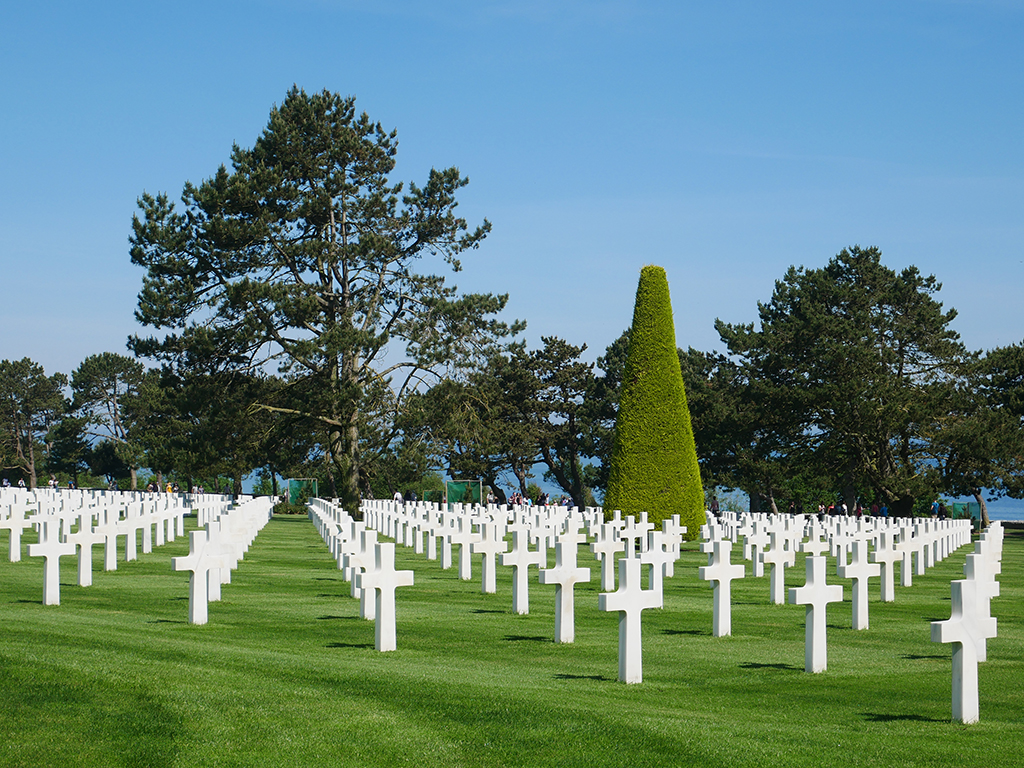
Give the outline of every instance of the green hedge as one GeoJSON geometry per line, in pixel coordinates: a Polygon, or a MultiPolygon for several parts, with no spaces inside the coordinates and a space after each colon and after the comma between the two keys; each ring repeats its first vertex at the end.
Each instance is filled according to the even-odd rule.
{"type": "Polygon", "coordinates": [[[608,486],[604,501],[606,515],[618,509],[625,515],[639,515],[644,511],[655,525],[677,513],[689,530],[687,537],[694,538],[705,521],[704,497],[690,418],[677,351],[667,277],[664,268],[647,265],[641,270],[630,337],[630,346],[622,384],[608,486]]]}

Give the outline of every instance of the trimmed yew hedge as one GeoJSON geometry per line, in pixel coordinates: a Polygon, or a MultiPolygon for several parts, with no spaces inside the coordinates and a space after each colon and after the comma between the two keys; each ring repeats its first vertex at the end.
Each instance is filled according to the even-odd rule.
{"type": "Polygon", "coordinates": [[[677,513],[689,530],[687,538],[694,538],[705,521],[705,503],[691,424],[677,350],[667,277],[663,267],[647,266],[641,270],[630,337],[630,346],[623,378],[608,485],[603,506],[608,516],[618,509],[626,516],[647,512],[649,521],[657,524],[677,513]]]}

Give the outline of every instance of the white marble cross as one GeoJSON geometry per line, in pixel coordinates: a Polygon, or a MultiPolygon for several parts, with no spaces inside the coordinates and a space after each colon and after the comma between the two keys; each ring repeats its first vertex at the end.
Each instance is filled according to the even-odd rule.
{"type": "Polygon", "coordinates": [[[731,564],[732,541],[728,540],[714,541],[710,564],[699,568],[699,578],[713,582],[713,637],[731,636],[731,580],[745,577],[745,569],[742,563],[731,564]]]}
{"type": "Polygon", "coordinates": [[[119,508],[111,505],[105,505],[100,512],[100,521],[96,528],[96,532],[103,536],[104,546],[104,571],[112,571],[117,569],[117,539],[120,534],[119,515],[119,508]]]}
{"type": "Polygon", "coordinates": [[[786,600],[785,585],[785,568],[795,564],[795,552],[784,549],[785,535],[783,531],[773,530],[770,534],[770,547],[764,550],[760,556],[761,562],[771,564],[770,577],[770,599],[773,604],[785,604],[786,600]]]}
{"type": "Polygon", "coordinates": [[[936,642],[953,644],[952,663],[952,716],[954,720],[967,724],[977,722],[979,717],[977,644],[979,640],[996,636],[996,619],[979,611],[979,582],[971,579],[951,581],[952,612],[950,620],[931,622],[931,640],[936,642]]]}
{"type": "Polygon", "coordinates": [[[895,547],[901,555],[901,587],[908,587],[912,586],[913,576],[913,554],[916,546],[913,540],[913,534],[912,529],[908,526],[900,526],[899,539],[895,547]]]}
{"type": "Polygon", "coordinates": [[[395,544],[391,543],[377,543],[375,547],[375,565],[373,569],[361,574],[357,578],[360,588],[364,590],[375,590],[375,649],[380,652],[393,651],[397,647],[396,634],[395,590],[399,587],[413,585],[415,573],[411,570],[396,571],[394,565],[395,544]]]}
{"type": "Polygon", "coordinates": [[[827,670],[826,608],[828,603],[843,601],[843,585],[827,585],[825,574],[825,556],[809,556],[805,559],[806,581],[805,586],[789,589],[789,604],[806,605],[805,626],[805,671],[809,673],[817,673],[827,670]]]}
{"type": "Polygon", "coordinates": [[[625,542],[616,539],[616,527],[610,523],[603,523],[597,528],[597,540],[590,545],[590,549],[601,564],[601,590],[608,592],[615,591],[615,553],[621,553],[625,551],[625,542]]]}
{"type": "Polygon", "coordinates": [[[808,540],[799,544],[799,551],[806,554],[814,556],[820,555],[829,549],[829,545],[827,541],[822,538],[822,531],[816,519],[817,518],[813,518],[810,527],[808,540]]]}
{"type": "Polygon", "coordinates": [[[92,582],[92,545],[103,541],[103,535],[93,530],[93,508],[82,508],[79,513],[78,523],[76,532],[67,537],[67,541],[75,545],[78,551],[78,585],[82,587],[90,586],[92,582]]]}
{"type": "Polygon", "coordinates": [[[60,519],[57,515],[44,515],[33,518],[32,522],[40,525],[39,542],[35,544],[28,544],[27,553],[30,557],[44,557],[43,605],[60,605],[59,557],[75,554],[75,544],[67,542],[61,542],[59,533],[60,519]]]}
{"type": "Polygon", "coordinates": [[[752,531],[745,539],[753,565],[752,577],[759,577],[763,576],[763,563],[760,556],[763,550],[770,543],[770,538],[764,527],[764,523],[757,521],[753,523],[752,531]]]}
{"type": "Polygon", "coordinates": [[[5,517],[0,514],[0,530],[7,529],[9,533],[9,561],[13,563],[21,561],[21,538],[23,530],[31,526],[31,522],[27,519],[25,506],[17,498],[10,506],[9,514],[5,517]]]}
{"type": "Polygon", "coordinates": [[[647,523],[645,514],[639,523],[637,522],[633,515],[628,515],[624,527],[620,530],[619,538],[626,543],[626,549],[625,553],[627,558],[635,556],[638,551],[642,551],[646,544],[647,536],[647,532],[653,528],[653,524],[647,523]]]}
{"type": "Polygon", "coordinates": [[[498,526],[493,523],[481,523],[481,539],[471,543],[471,554],[482,554],[482,580],[481,591],[486,594],[494,594],[496,590],[496,555],[507,553],[507,544],[498,534],[498,526]]]}
{"type": "Polygon", "coordinates": [[[653,530],[648,532],[648,543],[646,549],[639,555],[641,563],[649,566],[649,575],[648,579],[649,587],[661,593],[663,589],[663,582],[667,575],[667,568],[669,563],[674,562],[675,557],[670,547],[666,547],[662,532],[653,530]]]}
{"type": "Polygon", "coordinates": [[[895,562],[903,557],[902,553],[893,546],[893,533],[888,530],[879,530],[878,535],[878,542],[876,548],[872,554],[873,561],[880,566],[881,585],[880,594],[882,602],[895,602],[894,576],[895,562]]]}
{"type": "Polygon", "coordinates": [[[619,588],[616,592],[599,594],[599,611],[619,611],[619,680],[629,684],[642,682],[641,612],[645,609],[663,607],[663,596],[661,591],[653,589],[643,590],[641,585],[640,560],[636,558],[624,558],[619,560],[619,588]]]}
{"type": "Polygon", "coordinates": [[[853,539],[850,563],[837,566],[838,575],[842,578],[848,578],[853,580],[852,594],[852,628],[856,630],[868,629],[869,625],[868,606],[868,578],[880,576],[880,567],[878,563],[868,563],[868,541],[860,539],[853,539]]]}
{"type": "MultiPolygon", "coordinates": [[[[991,572],[991,564],[986,562],[982,554],[972,553],[967,555],[963,568],[966,578],[977,583],[976,591],[977,613],[983,618],[990,616],[991,606],[990,608],[991,599],[1000,596],[1000,585],[991,572]]],[[[976,643],[977,660],[984,663],[987,659],[987,637],[978,635],[976,643]]]]}
{"type": "Polygon", "coordinates": [[[544,555],[540,550],[529,550],[529,529],[522,525],[515,525],[510,528],[513,537],[511,553],[501,553],[500,558],[501,565],[513,567],[513,611],[518,614],[529,614],[529,609],[528,569],[530,565],[542,566],[547,564],[543,559],[544,555]]]}
{"type": "Polygon", "coordinates": [[[351,585],[351,596],[360,598],[360,616],[365,620],[375,620],[375,600],[373,594],[360,588],[358,577],[361,573],[368,571],[375,563],[377,539],[377,531],[372,529],[361,529],[358,545],[353,552],[344,555],[344,562],[349,574],[351,585]]]}
{"type": "Polygon", "coordinates": [[[666,578],[671,578],[674,574],[674,562],[680,558],[680,549],[683,536],[687,533],[688,528],[680,523],[680,515],[676,514],[669,518],[662,521],[662,529],[664,541],[673,554],[673,559],[666,563],[665,570],[665,574],[666,578]]]}
{"type": "Polygon", "coordinates": [[[219,552],[208,551],[209,534],[206,529],[192,531],[190,535],[190,555],[172,558],[172,568],[176,571],[192,571],[189,586],[189,624],[204,625],[208,620],[208,591],[209,573],[211,569],[222,567],[224,558],[219,552]]]}
{"type": "Polygon", "coordinates": [[[555,643],[574,643],[574,584],[581,582],[589,582],[591,575],[590,568],[577,567],[577,542],[557,540],[556,545],[556,564],[554,568],[539,570],[539,584],[556,584],[555,603],[555,643]]]}
{"type": "Polygon", "coordinates": [[[472,568],[471,545],[481,540],[480,535],[472,531],[472,523],[470,518],[464,515],[459,517],[457,521],[458,528],[448,533],[448,537],[453,547],[458,546],[459,576],[461,580],[472,580],[472,568]]]}

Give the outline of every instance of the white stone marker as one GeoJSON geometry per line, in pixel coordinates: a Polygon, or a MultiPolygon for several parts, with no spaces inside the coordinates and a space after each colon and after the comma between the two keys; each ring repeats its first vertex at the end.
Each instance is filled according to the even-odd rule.
{"type": "Polygon", "coordinates": [[[577,567],[577,544],[574,537],[568,541],[564,541],[560,538],[556,543],[556,564],[554,568],[539,570],[539,584],[556,584],[555,603],[555,643],[574,643],[574,585],[579,582],[589,582],[591,575],[590,568],[577,567]]]}
{"type": "Polygon", "coordinates": [[[674,574],[674,562],[679,559],[682,539],[687,532],[688,528],[680,523],[680,514],[676,514],[671,517],[662,521],[662,530],[664,539],[674,556],[665,566],[665,578],[671,578],[674,574]]]}
{"type": "Polygon", "coordinates": [[[789,604],[806,605],[805,624],[805,672],[814,673],[825,671],[827,667],[826,611],[828,603],[843,601],[843,585],[827,585],[825,574],[825,556],[810,556],[805,559],[806,582],[803,587],[789,589],[789,604]]]}
{"type": "MultiPolygon", "coordinates": [[[[982,554],[973,553],[967,555],[963,569],[967,579],[976,582],[977,614],[983,618],[990,616],[990,605],[991,599],[1000,596],[1000,584],[989,571],[990,565],[985,562],[982,554]]],[[[978,662],[985,662],[987,658],[987,637],[979,636],[976,641],[976,652],[978,662]]]]}
{"type": "Polygon", "coordinates": [[[95,530],[103,536],[104,546],[104,571],[113,571],[117,569],[117,539],[120,534],[119,515],[119,508],[111,506],[106,506],[101,509],[100,516],[100,521],[95,530]]]}
{"type": "Polygon", "coordinates": [[[76,533],[69,535],[66,540],[77,547],[78,555],[78,585],[82,587],[91,586],[92,582],[92,545],[103,541],[104,536],[93,530],[92,523],[93,508],[85,508],[80,511],[78,524],[76,533]]]}
{"type": "Polygon", "coordinates": [[[726,539],[714,542],[710,565],[699,567],[699,577],[704,580],[712,581],[713,591],[713,637],[731,636],[731,581],[745,576],[744,564],[731,564],[732,541],[726,539]]]}
{"type": "Polygon", "coordinates": [[[770,599],[773,604],[781,605],[786,603],[785,580],[785,568],[795,564],[795,552],[784,549],[785,535],[780,531],[770,531],[770,547],[760,554],[761,562],[771,564],[770,577],[770,599]]]}
{"type": "Polygon", "coordinates": [[[808,541],[804,542],[799,545],[799,550],[803,553],[813,556],[818,556],[829,549],[829,543],[821,538],[820,533],[813,527],[808,541]]]}
{"type": "Polygon", "coordinates": [[[415,573],[411,570],[396,571],[394,565],[395,544],[391,543],[376,543],[375,548],[375,568],[357,576],[360,588],[364,590],[375,590],[375,649],[380,652],[393,651],[397,648],[396,631],[395,591],[397,587],[413,585],[415,573]]]}
{"type": "Polygon", "coordinates": [[[640,612],[646,608],[660,608],[663,604],[662,591],[641,589],[640,560],[634,557],[625,557],[618,562],[618,590],[596,596],[598,610],[618,610],[618,680],[625,683],[643,683],[643,655],[640,637],[640,612]]]}
{"type": "Polygon", "coordinates": [[[663,604],[662,591],[653,589],[643,590],[641,586],[640,560],[636,558],[624,558],[619,560],[619,588],[616,592],[599,594],[599,611],[619,611],[619,681],[629,684],[642,682],[641,611],[650,608],[661,608],[663,604]]]}
{"type": "Polygon", "coordinates": [[[32,521],[40,525],[40,538],[38,543],[28,545],[27,554],[31,557],[44,557],[43,601],[43,605],[60,605],[59,560],[60,556],[75,555],[75,544],[60,541],[59,534],[60,518],[54,515],[45,515],[32,521]]]}
{"type": "Polygon", "coordinates": [[[674,562],[675,556],[672,552],[670,547],[666,547],[662,532],[653,530],[648,532],[648,543],[646,549],[639,555],[641,563],[649,566],[649,574],[648,579],[649,587],[660,593],[663,591],[663,582],[667,575],[668,564],[674,562]]]}
{"type": "Polygon", "coordinates": [[[625,541],[617,540],[615,536],[617,529],[612,523],[602,523],[598,529],[597,540],[590,545],[591,550],[600,563],[601,567],[601,590],[607,592],[615,591],[615,553],[621,553],[625,551],[625,541]]]}
{"type": "Polygon", "coordinates": [[[913,555],[915,544],[912,539],[912,529],[908,526],[900,526],[899,531],[899,537],[895,547],[901,554],[901,587],[908,587],[912,586],[913,576],[913,555]]]}
{"type": "Polygon", "coordinates": [[[189,624],[204,625],[208,622],[208,591],[209,573],[211,569],[223,567],[223,556],[207,551],[208,532],[205,528],[190,532],[190,555],[172,558],[172,568],[176,571],[192,571],[189,586],[189,624]]]}
{"type": "Polygon", "coordinates": [[[881,530],[878,534],[878,543],[872,555],[874,562],[880,565],[881,586],[880,593],[882,602],[895,602],[894,578],[895,562],[903,557],[902,553],[893,546],[893,533],[888,530],[881,530]]]}
{"type": "Polygon", "coordinates": [[[638,524],[633,515],[626,516],[626,521],[619,533],[619,539],[626,543],[626,549],[625,554],[627,558],[634,557],[638,551],[642,551],[646,544],[647,532],[653,528],[653,524],[647,523],[645,516],[638,524]]]}
{"type": "Polygon", "coordinates": [[[349,576],[351,583],[351,596],[360,598],[360,617],[366,620],[374,620],[376,607],[375,597],[370,591],[360,588],[358,576],[362,573],[368,572],[375,565],[376,559],[377,531],[372,529],[362,529],[360,533],[358,546],[355,552],[345,555],[345,564],[349,571],[349,576]]]}
{"type": "Polygon", "coordinates": [[[754,521],[752,531],[745,539],[747,546],[749,547],[750,557],[753,563],[753,568],[752,577],[763,577],[763,562],[760,556],[764,548],[769,544],[770,540],[768,533],[765,531],[762,522],[754,521]]]}
{"type": "Polygon", "coordinates": [[[17,497],[10,507],[10,513],[6,518],[0,515],[0,530],[5,529],[9,530],[9,561],[13,563],[21,561],[21,538],[23,530],[32,524],[26,518],[24,505],[17,497]]]}
{"type": "Polygon", "coordinates": [[[486,594],[496,594],[496,555],[507,553],[507,543],[499,536],[497,524],[484,522],[481,526],[481,540],[471,543],[471,554],[482,554],[482,578],[481,591],[486,594]]]}
{"type": "Polygon", "coordinates": [[[529,542],[530,538],[529,529],[522,525],[514,525],[511,529],[513,539],[511,552],[500,554],[501,565],[513,567],[513,612],[523,615],[529,613],[528,569],[530,565],[545,566],[544,553],[539,550],[529,550],[529,542]]]}
{"type": "Polygon", "coordinates": [[[978,722],[979,716],[977,643],[981,639],[996,637],[996,618],[982,614],[978,610],[978,582],[970,579],[951,581],[952,612],[950,620],[931,622],[931,640],[936,642],[953,644],[952,663],[952,718],[966,724],[978,722]]]}
{"type": "Polygon", "coordinates": [[[460,516],[457,521],[457,529],[449,533],[448,537],[453,546],[458,546],[458,561],[459,579],[468,581],[472,579],[472,566],[471,547],[473,543],[479,542],[481,538],[479,534],[473,532],[471,519],[467,516],[460,516]]]}
{"type": "Polygon", "coordinates": [[[853,579],[852,595],[852,629],[861,630],[869,628],[868,602],[868,579],[880,575],[880,565],[876,563],[869,563],[867,556],[868,544],[866,540],[854,539],[852,543],[852,553],[850,563],[837,566],[838,575],[842,578],[848,578],[853,579]]]}

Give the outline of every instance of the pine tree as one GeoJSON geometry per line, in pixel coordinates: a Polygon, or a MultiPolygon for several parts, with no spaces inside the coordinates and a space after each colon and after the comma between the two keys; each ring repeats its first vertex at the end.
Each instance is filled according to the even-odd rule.
{"type": "Polygon", "coordinates": [[[664,268],[646,265],[641,271],[616,424],[616,431],[604,508],[609,513],[617,509],[627,516],[648,512],[648,519],[656,524],[679,513],[690,538],[694,538],[705,521],[704,497],[691,424],[676,345],[667,277],[664,268]]]}

